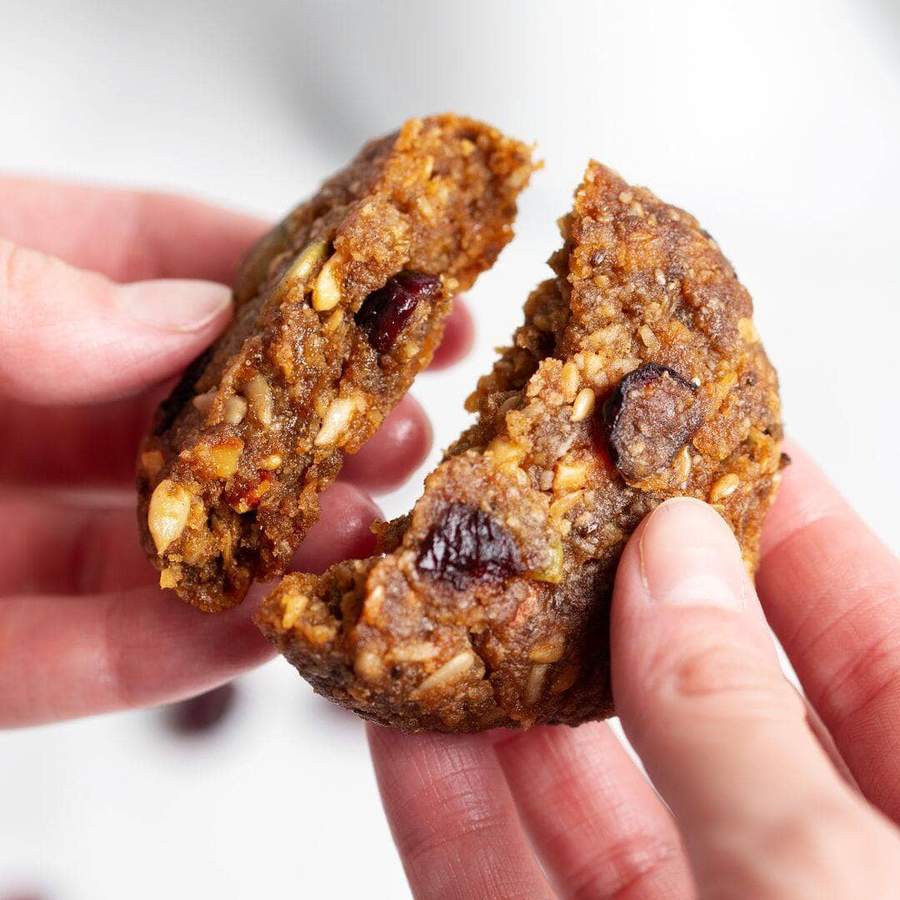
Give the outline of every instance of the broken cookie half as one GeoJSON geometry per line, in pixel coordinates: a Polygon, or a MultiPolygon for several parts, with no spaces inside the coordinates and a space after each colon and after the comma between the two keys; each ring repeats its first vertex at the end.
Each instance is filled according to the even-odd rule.
{"type": "Polygon", "coordinates": [[[375,721],[405,729],[461,732],[540,723],[575,723],[611,715],[608,621],[615,566],[628,536],[647,513],[670,496],[687,495],[711,502],[733,529],[751,569],[756,561],[761,523],[779,482],[781,425],[777,380],[753,325],[751,299],[714,241],[691,216],[592,162],[562,228],[565,245],[550,261],[557,276],[537,287],[525,305],[525,322],[467,403],[479,419],[448,451],[410,515],[382,528],[383,555],[336,565],[322,576],[290,574],[264,603],[257,620],[262,631],[320,693],[375,721]]]}
{"type": "Polygon", "coordinates": [[[139,521],[144,549],[160,572],[160,583],[204,611],[220,611],[241,602],[252,580],[281,574],[318,513],[318,496],[337,476],[345,453],[354,453],[370,437],[433,355],[453,299],[491,265],[511,237],[517,198],[533,171],[530,148],[477,121],[450,115],[408,121],[399,132],[372,143],[257,244],[243,264],[235,284],[235,320],[218,342],[192,365],[157,414],[153,429],[140,449],[138,474],[139,521]]]}

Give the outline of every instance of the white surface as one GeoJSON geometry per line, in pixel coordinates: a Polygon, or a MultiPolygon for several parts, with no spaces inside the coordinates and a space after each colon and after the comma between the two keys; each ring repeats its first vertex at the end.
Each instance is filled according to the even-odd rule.
{"type": "MultiPolygon", "coordinates": [[[[436,451],[463,426],[462,398],[517,321],[524,294],[545,272],[542,262],[556,245],[555,218],[564,211],[587,157],[591,154],[695,213],[720,242],[756,299],[759,328],[782,377],[787,424],[893,547],[900,548],[895,465],[900,438],[897,352],[900,179],[900,8],[889,0],[780,2],[574,2],[282,0],[250,4],[0,0],[0,168],[187,191],[275,217],[351,155],[363,139],[394,127],[408,114],[453,109],[487,118],[520,137],[536,139],[547,164],[523,203],[516,242],[470,296],[480,330],[475,354],[451,372],[424,376],[414,391],[435,411],[436,451]]],[[[409,895],[377,802],[360,726],[319,701],[278,661],[244,679],[244,702],[219,739],[187,748],[156,728],[156,713],[131,713],[0,736],[0,895],[16,881],[43,887],[66,899],[296,896],[395,898],[409,895]]],[[[405,510],[418,493],[423,473],[382,505],[389,514],[405,510]]]]}

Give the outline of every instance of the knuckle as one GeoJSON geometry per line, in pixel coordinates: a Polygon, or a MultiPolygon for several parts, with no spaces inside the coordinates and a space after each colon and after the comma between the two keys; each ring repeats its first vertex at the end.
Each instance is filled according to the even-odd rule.
{"type": "Polygon", "coordinates": [[[647,678],[647,690],[658,701],[678,705],[689,704],[716,713],[739,710],[743,715],[759,713],[770,719],[779,712],[800,719],[805,715],[802,703],[777,666],[748,641],[730,639],[719,632],[711,631],[692,635],[690,640],[669,642],[657,652],[647,678]]]}
{"type": "Polygon", "coordinates": [[[395,840],[401,853],[407,860],[418,861],[440,855],[461,842],[471,840],[488,842],[489,835],[503,832],[504,819],[492,802],[477,786],[480,779],[478,767],[465,765],[439,775],[432,775],[432,779],[425,789],[411,791],[404,799],[404,805],[409,812],[415,810],[415,814],[402,816],[396,824],[395,840]],[[428,811],[439,808],[441,815],[436,819],[428,811]]]}
{"type": "Polygon", "coordinates": [[[647,835],[634,834],[625,836],[598,851],[597,855],[585,860],[583,865],[568,874],[565,895],[573,900],[588,900],[595,897],[621,898],[655,894],[654,885],[661,877],[664,870],[677,863],[680,858],[680,849],[668,841],[647,835]]]}

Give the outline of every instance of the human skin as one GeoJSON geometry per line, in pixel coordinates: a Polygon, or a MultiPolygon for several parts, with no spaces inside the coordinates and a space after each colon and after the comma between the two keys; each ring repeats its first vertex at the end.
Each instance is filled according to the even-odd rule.
{"type": "MultiPolygon", "coordinates": [[[[634,532],[619,568],[612,617],[613,692],[625,731],[654,782],[650,786],[606,723],[460,736],[406,735],[370,726],[369,739],[384,804],[413,892],[418,897],[837,898],[895,896],[900,879],[900,753],[900,631],[896,625],[900,567],[799,447],[787,446],[793,459],[767,521],[755,591],[745,576],[735,541],[714,513],[697,501],[675,500],[661,506],[634,532]],[[783,678],[765,622],[767,618],[804,687],[809,706],[783,678]]],[[[268,658],[271,652],[250,621],[255,602],[212,618],[163,596],[133,537],[133,452],[164,381],[176,375],[227,324],[234,263],[266,224],[181,198],[0,177],[0,413],[5,427],[0,456],[0,518],[10,525],[0,546],[0,725],[11,727],[171,701],[207,690],[268,658]]],[[[302,545],[296,566],[310,570],[368,550],[368,525],[378,512],[366,491],[395,486],[422,460],[431,439],[422,409],[407,398],[353,462],[323,503],[323,517],[302,545]]],[[[452,364],[471,344],[471,323],[462,307],[454,314],[438,360],[452,364]]]]}

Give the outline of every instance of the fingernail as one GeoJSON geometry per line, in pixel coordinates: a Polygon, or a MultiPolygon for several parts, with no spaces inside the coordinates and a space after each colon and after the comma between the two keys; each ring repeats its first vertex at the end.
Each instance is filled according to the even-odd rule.
{"type": "Polygon", "coordinates": [[[201,330],[222,314],[231,304],[231,292],[225,286],[209,282],[182,280],[159,280],[122,286],[118,292],[123,309],[130,317],[144,325],[167,331],[190,332],[201,330]]]}
{"type": "Polygon", "coordinates": [[[689,606],[708,606],[739,610],[744,609],[748,582],[737,543],[727,523],[708,504],[689,498],[678,498],[667,502],[655,510],[647,520],[640,539],[639,550],[642,580],[650,602],[689,606]]]}

